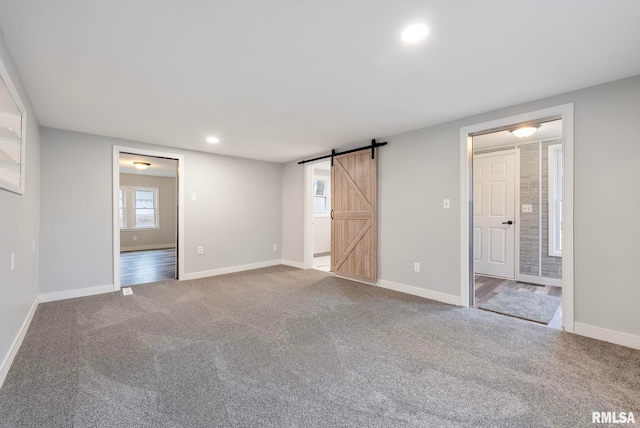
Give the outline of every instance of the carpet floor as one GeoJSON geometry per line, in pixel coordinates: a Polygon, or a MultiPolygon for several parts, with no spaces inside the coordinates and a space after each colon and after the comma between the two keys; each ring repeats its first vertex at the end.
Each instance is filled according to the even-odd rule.
{"type": "Polygon", "coordinates": [[[258,270],[183,282],[171,281],[136,286],[132,297],[115,293],[41,304],[0,392],[0,427],[478,427],[590,427],[592,411],[632,412],[640,419],[640,351],[585,338],[477,309],[465,309],[333,277],[325,272],[277,266],[258,270]]]}

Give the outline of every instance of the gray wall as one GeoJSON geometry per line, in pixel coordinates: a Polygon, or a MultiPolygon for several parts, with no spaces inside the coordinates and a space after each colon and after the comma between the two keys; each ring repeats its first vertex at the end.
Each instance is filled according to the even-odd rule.
{"type": "MultiPolygon", "coordinates": [[[[460,296],[459,238],[460,128],[470,125],[571,102],[575,105],[575,190],[574,238],[575,258],[575,312],[576,322],[640,336],[640,319],[637,315],[640,292],[635,265],[638,254],[637,233],[633,232],[636,214],[640,209],[640,199],[636,197],[640,180],[640,144],[635,125],[640,114],[640,76],[630,78],[406,133],[379,139],[390,144],[380,149],[379,159],[380,275],[382,279],[460,296]],[[451,198],[451,210],[442,210],[442,198],[451,198]],[[422,263],[422,273],[413,272],[413,261],[422,263]]],[[[291,218],[283,235],[284,252],[290,260],[303,261],[303,167],[292,162],[284,166],[283,205],[291,218]]]]}
{"type": "Polygon", "coordinates": [[[177,190],[176,186],[177,180],[175,177],[161,177],[144,175],[128,174],[120,174],[120,185],[158,188],[159,196],[158,194],[159,208],[158,212],[159,224],[159,229],[121,230],[120,235],[121,236],[120,247],[123,251],[134,249],[139,249],[146,246],[153,248],[157,248],[161,247],[170,248],[175,247],[176,243],[177,229],[177,207],[176,194],[177,190]],[[135,241],[134,236],[138,238],[135,241]]]}
{"type": "Polygon", "coordinates": [[[24,195],[19,195],[0,189],[0,365],[4,360],[10,351],[11,345],[16,338],[25,319],[38,294],[39,213],[40,193],[40,133],[38,119],[32,107],[12,58],[5,45],[4,37],[0,31],[0,58],[9,72],[9,76],[26,108],[28,117],[26,140],[26,162],[25,169],[26,179],[24,195]],[[10,254],[15,252],[15,270],[10,270],[10,254]],[[32,251],[32,241],[36,239],[36,251],[32,251]]]}
{"type": "Polygon", "coordinates": [[[272,252],[272,244],[280,244],[282,220],[282,165],[164,147],[100,136],[42,127],[42,222],[41,233],[42,247],[40,292],[45,293],[113,284],[112,201],[112,146],[119,145],[182,154],[185,158],[185,270],[190,273],[280,259],[280,251],[272,252]],[[197,248],[201,244],[205,249],[205,255],[197,255],[197,248]],[[196,201],[190,201],[190,193],[197,193],[196,201]],[[69,197],[75,193],[82,194],[83,198],[69,197]]]}

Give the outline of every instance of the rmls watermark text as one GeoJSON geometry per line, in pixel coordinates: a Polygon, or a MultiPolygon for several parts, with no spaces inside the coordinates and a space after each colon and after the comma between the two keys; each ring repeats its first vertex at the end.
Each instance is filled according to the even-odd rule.
{"type": "Polygon", "coordinates": [[[592,412],[592,423],[597,424],[612,424],[610,423],[619,424],[624,424],[631,423],[635,424],[635,417],[633,412],[592,412]]]}

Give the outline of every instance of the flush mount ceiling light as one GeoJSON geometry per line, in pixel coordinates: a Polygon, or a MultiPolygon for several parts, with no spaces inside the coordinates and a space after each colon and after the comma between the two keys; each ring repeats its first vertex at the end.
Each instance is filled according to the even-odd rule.
{"type": "Polygon", "coordinates": [[[527,126],[515,129],[509,131],[515,136],[521,138],[526,138],[532,135],[538,130],[539,126],[540,125],[536,125],[534,126],[527,126]]]}
{"type": "Polygon", "coordinates": [[[133,162],[134,167],[140,170],[144,170],[148,168],[150,165],[150,163],[142,162],[133,162]]]}
{"type": "Polygon", "coordinates": [[[205,140],[209,143],[214,144],[219,143],[219,138],[215,137],[209,137],[205,140]]]}
{"type": "Polygon", "coordinates": [[[418,42],[422,40],[427,36],[428,32],[428,28],[423,24],[414,24],[405,28],[402,32],[400,36],[403,42],[409,44],[413,44],[418,42]]]}

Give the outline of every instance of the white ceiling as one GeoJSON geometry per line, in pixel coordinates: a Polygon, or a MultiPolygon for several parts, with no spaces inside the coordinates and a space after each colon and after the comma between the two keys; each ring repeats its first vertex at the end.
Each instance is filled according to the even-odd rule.
{"type": "Polygon", "coordinates": [[[554,138],[562,136],[562,120],[554,120],[556,121],[547,122],[540,124],[538,130],[532,135],[530,137],[522,138],[517,137],[507,130],[476,136],[473,137],[473,147],[474,151],[488,148],[512,145],[554,138]]]}
{"type": "Polygon", "coordinates": [[[177,160],[152,157],[131,154],[121,153],[119,162],[120,168],[120,173],[153,176],[172,177],[176,177],[177,173],[177,160]],[[144,170],[137,169],[133,164],[135,162],[143,162],[150,163],[150,166],[144,170]]]}
{"type": "Polygon", "coordinates": [[[282,162],[482,112],[605,82],[640,74],[640,0],[546,0],[526,1],[500,0],[467,1],[383,0],[264,1],[254,0],[109,0],[0,0],[0,25],[42,125],[228,155],[282,162]],[[426,23],[431,30],[426,42],[411,47],[401,44],[398,37],[403,25],[419,21],[426,23]],[[208,145],[203,139],[212,134],[222,139],[218,145],[208,145]]]}

